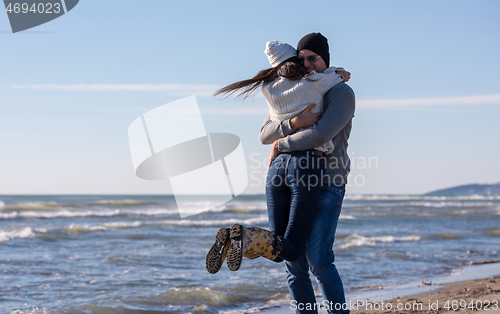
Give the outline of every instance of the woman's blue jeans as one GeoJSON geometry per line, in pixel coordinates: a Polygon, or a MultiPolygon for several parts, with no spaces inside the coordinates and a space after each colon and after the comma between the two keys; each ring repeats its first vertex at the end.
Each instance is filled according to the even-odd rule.
{"type": "Polygon", "coordinates": [[[316,155],[313,150],[307,150],[287,153],[280,153],[272,163],[269,169],[266,182],[266,196],[270,231],[282,237],[283,248],[278,256],[288,261],[295,261],[305,252],[307,241],[316,220],[323,176],[326,165],[326,157],[316,155]]]}

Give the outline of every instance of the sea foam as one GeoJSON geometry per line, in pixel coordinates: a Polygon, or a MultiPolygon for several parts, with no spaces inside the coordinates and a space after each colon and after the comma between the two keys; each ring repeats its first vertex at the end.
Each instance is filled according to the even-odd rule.
{"type": "Polygon", "coordinates": [[[31,227],[24,227],[22,228],[17,229],[10,231],[0,230],[0,242],[5,242],[15,238],[29,238],[34,236],[34,233],[31,227]]]}
{"type": "Polygon", "coordinates": [[[369,246],[374,246],[378,243],[396,242],[419,241],[423,237],[416,235],[412,235],[401,237],[388,236],[368,237],[356,234],[351,234],[341,240],[339,244],[335,244],[334,246],[339,249],[346,249],[352,247],[356,247],[368,245],[369,246]]]}

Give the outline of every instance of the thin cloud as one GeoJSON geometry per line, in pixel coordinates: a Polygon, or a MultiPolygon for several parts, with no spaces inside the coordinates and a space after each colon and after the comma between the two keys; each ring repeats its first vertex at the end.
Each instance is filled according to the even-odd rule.
{"type": "MultiPolygon", "coordinates": [[[[60,91],[92,91],[115,92],[129,91],[150,92],[167,92],[174,95],[185,96],[195,95],[200,96],[212,96],[215,91],[221,87],[220,85],[202,84],[66,84],[35,84],[33,85],[11,85],[10,88],[15,89],[47,90],[60,91]]],[[[356,101],[356,108],[362,108],[394,107],[405,106],[421,106],[444,105],[464,105],[487,104],[500,104],[500,94],[494,94],[492,95],[484,95],[453,97],[413,98],[389,99],[361,99],[356,101]]],[[[267,107],[260,106],[253,108],[234,108],[228,111],[220,110],[207,111],[206,114],[231,114],[260,115],[265,111],[267,107]]],[[[254,97],[263,97],[260,90],[254,94],[254,97]]]]}
{"type": "Polygon", "coordinates": [[[110,92],[133,91],[137,91],[152,92],[156,91],[163,92],[169,92],[176,95],[188,95],[211,96],[220,86],[216,85],[200,84],[69,84],[65,85],[61,84],[35,84],[33,85],[11,85],[10,88],[15,89],[47,90],[58,91],[97,91],[110,92]]]}
{"type": "Polygon", "coordinates": [[[360,108],[385,107],[394,106],[419,106],[442,105],[463,105],[486,104],[500,104],[500,94],[496,94],[492,95],[481,95],[473,96],[451,97],[420,98],[387,99],[376,99],[356,100],[356,106],[360,108]]]}
{"type": "MultiPolygon", "coordinates": [[[[413,106],[453,105],[499,104],[500,104],[500,94],[494,95],[481,95],[475,96],[453,97],[418,98],[386,99],[368,99],[356,100],[356,107],[359,109],[375,108],[390,107],[413,106]]],[[[227,110],[215,110],[205,111],[202,113],[211,114],[244,115],[265,115],[268,111],[268,106],[264,103],[250,108],[237,108],[233,107],[227,110]]]]}

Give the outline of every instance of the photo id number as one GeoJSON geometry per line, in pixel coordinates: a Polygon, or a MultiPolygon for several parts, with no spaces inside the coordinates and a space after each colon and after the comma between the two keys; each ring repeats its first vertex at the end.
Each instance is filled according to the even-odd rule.
{"type": "Polygon", "coordinates": [[[34,3],[30,7],[28,3],[9,3],[5,10],[9,13],[45,13],[49,14],[53,13],[57,14],[61,12],[61,3],[34,3]]]}

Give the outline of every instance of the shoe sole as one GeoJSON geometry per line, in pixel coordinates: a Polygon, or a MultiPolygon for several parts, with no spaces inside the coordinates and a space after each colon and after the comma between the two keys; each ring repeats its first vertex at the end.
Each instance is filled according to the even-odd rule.
{"type": "Polygon", "coordinates": [[[242,226],[238,224],[234,224],[230,230],[230,234],[231,242],[227,257],[227,264],[228,268],[232,271],[237,271],[240,267],[242,263],[243,255],[242,241],[243,235],[243,230],[242,226]]]}
{"type": "Polygon", "coordinates": [[[223,255],[224,248],[230,237],[229,229],[225,228],[220,228],[215,238],[215,242],[209,251],[206,258],[206,267],[208,272],[212,274],[217,273],[220,269],[222,265],[224,260],[223,255]]]}

